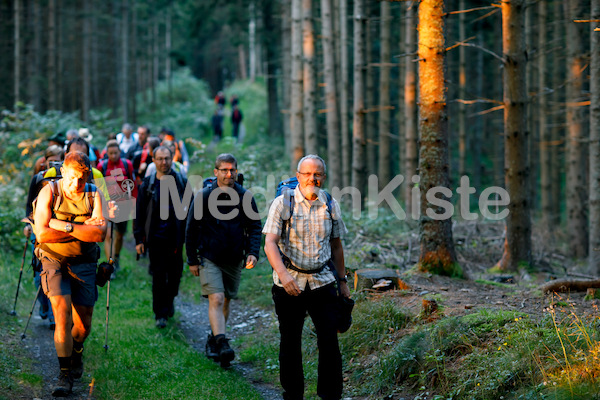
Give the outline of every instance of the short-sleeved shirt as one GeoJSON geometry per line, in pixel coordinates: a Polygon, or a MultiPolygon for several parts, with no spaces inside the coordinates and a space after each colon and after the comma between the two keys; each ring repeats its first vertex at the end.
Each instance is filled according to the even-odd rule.
{"type": "MultiPolygon", "coordinates": [[[[341,238],[348,231],[341,217],[341,210],[336,200],[332,198],[331,203],[331,214],[327,208],[327,195],[321,190],[317,199],[311,202],[304,197],[297,186],[294,190],[293,202],[294,200],[293,214],[287,224],[286,231],[282,233],[284,222],[282,216],[285,208],[283,195],[276,198],[271,205],[268,217],[263,230],[263,234],[271,233],[280,237],[279,248],[282,253],[289,258],[294,267],[307,271],[319,269],[331,259],[331,238],[341,238]]],[[[304,273],[288,269],[302,290],[309,284],[312,291],[335,281],[334,275],[328,268],[324,268],[321,272],[312,274],[304,273]]],[[[282,286],[275,270],[273,276],[275,285],[282,286]]]]}

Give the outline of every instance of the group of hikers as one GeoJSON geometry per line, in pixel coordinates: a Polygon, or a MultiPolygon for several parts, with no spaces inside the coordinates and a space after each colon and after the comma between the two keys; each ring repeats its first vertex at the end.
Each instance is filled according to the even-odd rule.
{"type": "MultiPolygon", "coordinates": [[[[214,141],[220,141],[222,138],[224,129],[225,109],[227,101],[223,92],[219,91],[215,97],[214,102],[215,102],[216,108],[211,119],[211,123],[213,130],[213,137],[214,141]]],[[[243,115],[239,107],[239,98],[234,94],[230,99],[231,111],[230,115],[232,128],[232,136],[237,141],[244,139],[240,135],[240,127],[243,119],[243,115]]]]}
{"type": "Polygon", "coordinates": [[[237,297],[242,269],[252,269],[258,261],[263,233],[265,237],[264,251],[273,269],[272,294],[280,330],[280,376],[284,399],[302,399],[304,390],[301,343],[302,328],[307,313],[316,327],[319,353],[318,395],[324,399],[340,399],[342,394],[342,364],[337,335],[339,296],[349,298],[341,238],[346,232],[338,203],[321,188],[326,177],[326,162],[317,155],[307,155],[299,161],[296,176],[273,202],[263,228],[254,197],[239,183],[238,162],[232,154],[224,153],[216,157],[212,178],[205,180],[203,189],[194,194],[183,219],[176,209],[188,196],[187,173],[190,162],[183,141],[176,140],[174,132],[165,129],[155,138],[147,125],[140,125],[134,134],[131,124],[124,124],[121,132],[110,139],[101,151],[90,145],[91,136],[87,130],[69,130],[64,140],[58,135],[53,136],[32,180],[26,208],[29,219],[24,235],[35,235],[34,258],[37,285],[41,285],[40,315],[51,322],[60,372],[51,394],[60,398],[72,393],[73,381],[82,377],[84,342],[90,333],[94,305],[98,298],[100,242],[104,242],[105,253],[118,271],[122,246],[129,219],[133,220],[133,234],[138,255],[148,255],[150,273],[152,277],[152,304],[156,328],[164,329],[175,312],[174,302],[183,272],[183,248],[185,244],[190,273],[200,279],[202,295],[207,298],[210,329],[205,348],[207,357],[227,368],[236,356],[225,333],[231,301],[237,297]]]}

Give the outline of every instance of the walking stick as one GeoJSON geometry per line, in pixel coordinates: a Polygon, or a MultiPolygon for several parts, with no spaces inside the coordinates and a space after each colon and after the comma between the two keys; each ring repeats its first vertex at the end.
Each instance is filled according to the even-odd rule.
{"type": "MultiPolygon", "coordinates": [[[[109,316],[110,292],[111,279],[109,279],[107,283],[107,294],[106,313],[105,336],[105,342],[104,347],[106,353],[109,347],[108,344],[108,338],[109,316]]],[[[110,221],[111,226],[110,231],[111,235],[110,246],[110,255],[109,262],[112,266],[114,264],[113,255],[113,249],[114,227],[114,222],[110,221]]]]}
{"type": "Polygon", "coordinates": [[[28,239],[26,239],[23,254],[22,261],[20,269],[19,277],[16,292],[13,309],[10,313],[10,315],[15,316],[16,316],[16,306],[19,293],[20,285],[22,278],[23,271],[24,265],[25,260],[28,247],[28,239]]]}
{"type": "Polygon", "coordinates": [[[37,291],[35,298],[34,298],[30,313],[24,330],[21,336],[21,339],[24,340],[26,336],[26,331],[30,322],[36,303],[38,298],[41,291],[41,285],[40,285],[37,291]]]}

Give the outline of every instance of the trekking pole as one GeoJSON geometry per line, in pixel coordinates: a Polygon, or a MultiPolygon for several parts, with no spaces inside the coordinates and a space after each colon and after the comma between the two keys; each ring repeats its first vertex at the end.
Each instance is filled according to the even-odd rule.
{"type": "Polygon", "coordinates": [[[23,341],[26,337],[26,331],[30,322],[36,303],[41,291],[41,285],[40,285],[37,291],[35,298],[34,298],[30,313],[24,330],[21,336],[21,338],[23,341]]]}
{"type": "Polygon", "coordinates": [[[16,306],[19,293],[20,285],[22,278],[23,271],[24,265],[25,260],[28,247],[28,239],[26,239],[23,254],[22,261],[20,269],[19,277],[16,292],[13,309],[10,313],[10,315],[15,316],[16,316],[16,306]]]}
{"type": "MultiPolygon", "coordinates": [[[[109,347],[108,344],[108,338],[109,316],[110,292],[111,279],[109,279],[107,283],[107,294],[106,313],[105,336],[105,342],[104,347],[106,353],[109,347]]],[[[114,222],[110,221],[111,226],[110,231],[111,235],[110,246],[110,254],[109,262],[112,266],[114,264],[113,255],[113,246],[114,222]]]]}

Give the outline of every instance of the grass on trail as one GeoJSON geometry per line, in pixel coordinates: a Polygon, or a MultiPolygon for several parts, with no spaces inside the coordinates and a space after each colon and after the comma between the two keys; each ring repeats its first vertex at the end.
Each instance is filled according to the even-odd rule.
{"type": "MultiPolygon", "coordinates": [[[[110,310],[108,351],[105,352],[106,287],[99,288],[100,296],[95,308],[92,332],[85,345],[85,374],[95,381],[94,397],[100,399],[259,399],[262,398],[243,377],[231,370],[224,370],[190,347],[174,321],[170,321],[166,329],[160,330],[155,327],[151,303],[151,278],[147,272],[147,258],[137,263],[130,252],[124,251],[121,257],[122,268],[117,279],[111,283],[110,310]]],[[[27,350],[20,344],[20,336],[29,312],[30,301],[35,295],[30,273],[24,274],[18,310],[18,323],[9,315],[17,283],[20,260],[5,256],[0,262],[1,288],[0,329],[0,398],[15,398],[41,386],[42,378],[33,371],[27,350]]],[[[184,273],[184,280],[192,278],[184,273]]]]}

